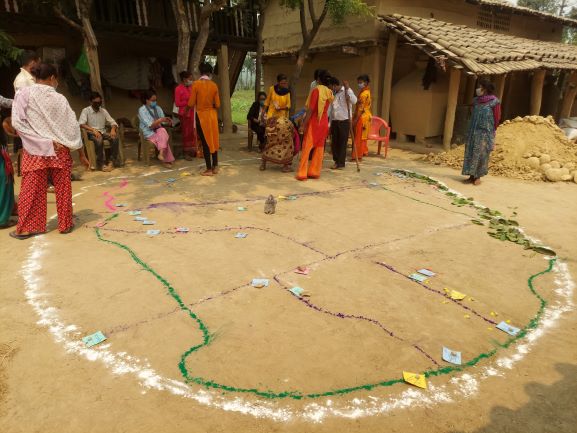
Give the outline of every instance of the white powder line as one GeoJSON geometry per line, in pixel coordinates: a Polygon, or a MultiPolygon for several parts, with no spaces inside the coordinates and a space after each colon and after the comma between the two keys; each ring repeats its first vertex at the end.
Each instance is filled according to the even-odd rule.
{"type": "MultiPolygon", "coordinates": [[[[26,299],[40,319],[36,323],[47,328],[56,342],[63,346],[68,353],[83,357],[92,362],[102,362],[114,375],[132,374],[144,389],[143,394],[148,390],[167,391],[174,395],[187,398],[204,405],[277,421],[286,421],[300,419],[318,423],[329,417],[358,418],[388,413],[394,410],[456,402],[475,395],[479,392],[481,380],[491,377],[504,377],[505,373],[524,358],[543,336],[557,325],[563,314],[574,309],[573,296],[575,285],[566,265],[558,259],[554,267],[555,276],[555,292],[559,298],[555,304],[545,309],[539,327],[530,331],[524,339],[516,344],[514,353],[496,358],[493,366],[483,367],[479,373],[474,374],[466,372],[453,376],[446,385],[437,386],[430,382],[428,392],[410,388],[395,396],[381,398],[370,396],[363,398],[353,397],[350,401],[336,404],[328,398],[321,403],[305,403],[301,411],[284,406],[282,401],[259,400],[248,401],[237,395],[224,395],[220,392],[200,390],[194,391],[183,382],[161,376],[147,362],[129,355],[125,352],[115,352],[111,350],[113,342],[88,349],[81,341],[82,333],[77,325],[67,324],[60,318],[58,309],[50,305],[50,294],[45,291],[44,281],[41,275],[41,260],[49,244],[44,235],[32,239],[21,273],[24,281],[26,299]]],[[[75,197],[87,192],[88,188],[98,185],[84,186],[75,197]]],[[[450,190],[461,197],[457,191],[450,190]]]]}

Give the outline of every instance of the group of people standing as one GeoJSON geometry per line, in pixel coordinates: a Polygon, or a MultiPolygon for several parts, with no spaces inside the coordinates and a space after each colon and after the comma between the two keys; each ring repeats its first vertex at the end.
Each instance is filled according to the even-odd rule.
{"type": "Polygon", "coordinates": [[[296,176],[298,180],[314,179],[320,177],[324,153],[325,143],[330,131],[332,152],[334,164],[331,168],[336,170],[343,169],[346,163],[347,145],[350,135],[354,136],[351,158],[360,160],[368,154],[367,139],[372,115],[370,81],[368,75],[360,75],[357,79],[359,93],[358,98],[346,82],[334,77],[326,70],[318,69],[315,73],[304,108],[290,118],[291,101],[288,80],[286,74],[279,74],[275,85],[271,86],[267,93],[259,93],[247,116],[250,128],[256,133],[262,155],[261,170],[265,170],[268,162],[283,165],[282,172],[290,172],[293,159],[300,151],[300,160],[296,176]]]}

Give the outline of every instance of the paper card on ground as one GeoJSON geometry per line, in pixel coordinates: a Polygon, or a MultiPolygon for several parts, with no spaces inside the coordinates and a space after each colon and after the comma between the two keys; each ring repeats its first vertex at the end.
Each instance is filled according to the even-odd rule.
{"type": "Polygon", "coordinates": [[[420,374],[403,371],[403,378],[405,382],[418,387],[421,388],[426,389],[427,387],[426,377],[424,375],[420,374]]]}
{"type": "Polygon", "coordinates": [[[372,186],[378,186],[380,185],[376,182],[370,182],[369,185],[372,186]]]}
{"type": "Polygon", "coordinates": [[[91,347],[100,343],[106,340],[108,338],[100,331],[82,338],[82,340],[86,345],[87,347],[91,347]]]}
{"type": "Polygon", "coordinates": [[[288,290],[296,296],[300,298],[304,291],[304,289],[300,287],[299,287],[294,287],[288,290]]]}
{"type": "Polygon", "coordinates": [[[287,196],[286,199],[290,201],[292,201],[297,200],[297,196],[291,195],[289,196],[287,196]]]}
{"type": "Polygon", "coordinates": [[[418,273],[414,273],[410,275],[409,274],[409,278],[413,280],[421,283],[427,280],[429,278],[426,276],[418,273]]]}
{"type": "Polygon", "coordinates": [[[170,178],[166,179],[166,182],[168,183],[172,183],[176,181],[176,179],[174,178],[170,178]]]}
{"type": "Polygon", "coordinates": [[[457,365],[461,365],[461,352],[454,351],[445,347],[443,347],[442,358],[444,361],[457,365]]]}
{"type": "Polygon", "coordinates": [[[462,293],[455,290],[451,290],[450,295],[451,299],[458,300],[463,300],[466,296],[466,295],[462,293]]]}
{"type": "Polygon", "coordinates": [[[108,223],[105,221],[100,221],[96,223],[95,226],[99,228],[103,227],[108,223]]]}
{"type": "Polygon", "coordinates": [[[151,236],[155,236],[160,234],[160,230],[147,230],[147,235],[151,236]]]}
{"type": "Polygon", "coordinates": [[[496,327],[501,330],[512,336],[516,336],[520,331],[520,329],[515,327],[508,324],[504,321],[501,321],[496,327]]]}
{"type": "Polygon", "coordinates": [[[239,239],[243,239],[247,237],[248,235],[247,233],[243,233],[239,232],[235,234],[235,238],[239,239]]]}
{"type": "Polygon", "coordinates": [[[269,283],[269,281],[268,279],[256,278],[252,280],[251,285],[256,288],[268,287],[269,283]]]}
{"type": "Polygon", "coordinates": [[[417,272],[428,277],[433,277],[437,274],[436,273],[427,269],[424,268],[417,271],[417,272]]]}
{"type": "Polygon", "coordinates": [[[135,216],[141,215],[142,212],[138,210],[133,210],[128,212],[128,215],[135,216]]]}
{"type": "Polygon", "coordinates": [[[125,203],[119,203],[114,205],[117,207],[126,207],[129,205],[125,203]]]}
{"type": "Polygon", "coordinates": [[[304,275],[308,275],[310,272],[310,268],[309,268],[305,266],[299,266],[294,272],[298,274],[304,275]]]}
{"type": "Polygon", "coordinates": [[[247,208],[245,207],[239,206],[238,208],[237,206],[237,211],[242,211],[240,212],[244,211],[247,211],[247,208]]]}
{"type": "Polygon", "coordinates": [[[189,172],[183,172],[179,175],[182,177],[192,176],[191,175],[191,173],[189,172]]]}
{"type": "Polygon", "coordinates": [[[187,233],[189,232],[189,228],[185,227],[177,227],[176,230],[176,232],[181,233],[187,233]]]}
{"type": "Polygon", "coordinates": [[[140,216],[136,216],[134,219],[134,221],[137,221],[142,222],[147,221],[147,218],[145,217],[140,216]]]}
{"type": "Polygon", "coordinates": [[[285,200],[287,197],[283,195],[280,195],[276,198],[279,200],[285,200]]]}
{"type": "Polygon", "coordinates": [[[144,225],[152,225],[156,224],[156,221],[150,220],[146,220],[141,223],[144,225]]]}

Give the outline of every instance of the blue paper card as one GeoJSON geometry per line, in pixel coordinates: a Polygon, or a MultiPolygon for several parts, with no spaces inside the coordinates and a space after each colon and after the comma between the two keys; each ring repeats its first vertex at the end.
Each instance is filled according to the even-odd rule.
{"type": "Polygon", "coordinates": [[[145,220],[141,223],[144,225],[152,225],[156,224],[156,222],[152,220],[145,220]]]}
{"type": "Polygon", "coordinates": [[[269,283],[269,281],[268,279],[256,278],[252,280],[251,284],[252,286],[257,288],[268,287],[269,283]]]}
{"type": "Polygon", "coordinates": [[[443,347],[442,359],[447,362],[457,365],[461,365],[461,352],[454,351],[447,348],[448,347],[443,347]]]}
{"type": "Polygon", "coordinates": [[[100,343],[106,340],[107,339],[105,335],[100,331],[82,338],[82,340],[86,345],[87,347],[91,347],[100,343]]]}
{"type": "Polygon", "coordinates": [[[301,296],[304,291],[304,289],[300,287],[294,287],[289,290],[292,294],[293,294],[298,297],[302,297],[301,296]]]}
{"type": "Polygon", "coordinates": [[[170,178],[166,179],[166,182],[168,183],[172,183],[176,181],[178,179],[173,178],[170,178]]]}
{"type": "Polygon", "coordinates": [[[128,215],[134,216],[141,215],[142,212],[138,210],[133,210],[128,212],[128,215]]]}
{"type": "Polygon", "coordinates": [[[155,236],[160,234],[160,230],[147,230],[146,234],[151,236],[155,236]]]}
{"type": "Polygon", "coordinates": [[[433,277],[437,274],[436,273],[431,271],[427,269],[421,269],[417,271],[420,274],[424,275],[428,277],[433,277]]]}
{"type": "Polygon", "coordinates": [[[242,233],[240,232],[235,234],[235,238],[239,239],[243,239],[247,237],[249,235],[246,233],[242,233]]]}
{"type": "Polygon", "coordinates": [[[423,282],[427,280],[429,278],[426,276],[418,273],[414,273],[408,276],[410,278],[415,281],[419,282],[423,282]]]}
{"type": "Polygon", "coordinates": [[[291,196],[287,196],[286,199],[287,200],[288,200],[292,201],[297,200],[297,196],[293,195],[289,195],[291,196]]]}
{"type": "Polygon", "coordinates": [[[137,221],[142,222],[147,221],[147,218],[146,217],[136,216],[134,219],[134,221],[137,221]]]}
{"type": "Polygon", "coordinates": [[[504,321],[503,321],[496,325],[497,329],[501,330],[512,336],[516,336],[520,331],[520,329],[515,327],[508,324],[504,321]]]}

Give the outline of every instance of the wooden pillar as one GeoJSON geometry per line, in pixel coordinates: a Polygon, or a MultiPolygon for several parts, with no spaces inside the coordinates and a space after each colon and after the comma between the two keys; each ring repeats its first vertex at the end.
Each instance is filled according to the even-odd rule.
{"type": "Polygon", "coordinates": [[[444,126],[443,145],[445,151],[449,150],[453,134],[456,110],[458,99],[461,73],[460,69],[450,67],[449,87],[446,113],[444,126]]]}
{"type": "Polygon", "coordinates": [[[387,47],[385,68],[384,69],[383,89],[382,112],[382,117],[388,124],[390,120],[390,110],[391,102],[392,84],[393,70],[396,52],[398,36],[397,32],[391,31],[389,34],[389,38],[387,47]]]}
{"type": "Polygon", "coordinates": [[[223,127],[225,133],[232,133],[233,129],[232,119],[231,96],[230,86],[229,69],[228,47],[226,44],[222,44],[218,52],[217,60],[218,64],[218,70],[220,87],[219,91],[220,95],[222,115],[223,127]]]}
{"type": "Polygon", "coordinates": [[[567,85],[563,97],[559,114],[559,119],[570,117],[572,109],[575,99],[577,95],[577,71],[572,71],[567,81],[567,85]]]}
{"type": "Polygon", "coordinates": [[[475,87],[477,79],[477,76],[473,75],[468,75],[467,77],[465,95],[465,101],[468,105],[472,103],[472,99],[475,95],[475,87]]]}
{"type": "Polygon", "coordinates": [[[495,95],[496,95],[498,99],[502,101],[504,93],[506,78],[507,74],[501,74],[496,76],[494,86],[495,84],[495,95]]]}
{"type": "Polygon", "coordinates": [[[542,99],[543,88],[546,72],[544,69],[534,70],[534,73],[531,84],[530,115],[538,115],[540,114],[542,99]]]}

